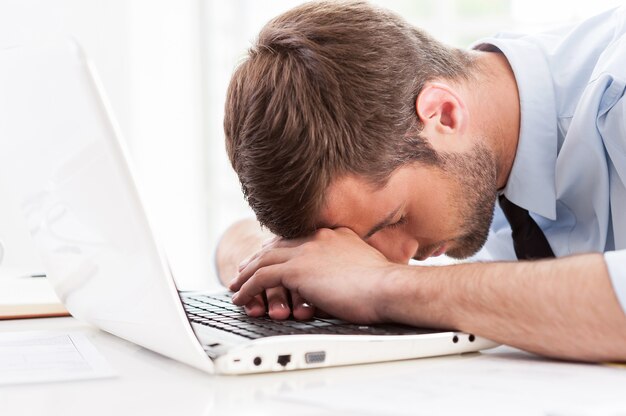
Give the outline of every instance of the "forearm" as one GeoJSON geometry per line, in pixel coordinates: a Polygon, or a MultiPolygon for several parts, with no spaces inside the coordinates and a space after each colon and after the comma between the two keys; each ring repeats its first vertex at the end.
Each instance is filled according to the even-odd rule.
{"type": "Polygon", "coordinates": [[[478,263],[429,268],[409,267],[399,269],[391,280],[393,287],[386,292],[397,300],[388,302],[384,314],[388,319],[416,325],[425,325],[455,328],[536,353],[563,358],[594,361],[626,359],[626,319],[614,293],[602,255],[588,254],[547,261],[500,263],[478,263]]]}

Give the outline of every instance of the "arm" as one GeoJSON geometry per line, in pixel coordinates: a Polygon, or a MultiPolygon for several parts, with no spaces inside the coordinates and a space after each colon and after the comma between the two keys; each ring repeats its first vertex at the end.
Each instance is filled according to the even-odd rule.
{"type": "Polygon", "coordinates": [[[613,291],[602,254],[588,254],[535,262],[485,263],[464,264],[440,267],[421,267],[391,264],[377,251],[359,239],[357,235],[346,229],[322,231],[296,246],[267,250],[253,257],[230,288],[239,291],[232,300],[236,303],[244,302],[265,287],[281,284],[293,291],[297,291],[315,304],[333,315],[355,322],[374,322],[391,321],[423,326],[455,328],[536,353],[562,358],[593,361],[626,359],[626,318],[613,291]]]}
{"type": "Polygon", "coordinates": [[[215,255],[216,267],[219,279],[222,285],[227,287],[230,281],[237,275],[239,263],[260,250],[264,241],[274,237],[274,235],[268,231],[263,229],[257,221],[253,219],[244,219],[234,223],[225,231],[218,244],[215,255]]]}
{"type": "Polygon", "coordinates": [[[626,318],[614,294],[602,254],[587,254],[552,260],[530,262],[465,264],[426,270],[399,270],[389,287],[384,315],[389,319],[416,325],[431,324],[452,327],[539,354],[560,358],[591,361],[626,360],[626,318]],[[415,302],[410,293],[420,293],[431,301],[427,302],[415,302]]]}

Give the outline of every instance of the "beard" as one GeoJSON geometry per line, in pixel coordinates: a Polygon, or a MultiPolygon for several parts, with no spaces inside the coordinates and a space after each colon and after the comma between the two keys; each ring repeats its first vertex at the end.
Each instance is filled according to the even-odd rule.
{"type": "Polygon", "coordinates": [[[478,143],[467,153],[440,153],[441,169],[445,174],[452,178],[456,185],[452,195],[452,200],[456,205],[457,218],[462,218],[460,236],[454,239],[455,244],[447,250],[446,255],[455,259],[465,259],[477,253],[485,244],[493,218],[497,194],[496,164],[494,155],[485,145],[478,143]]]}

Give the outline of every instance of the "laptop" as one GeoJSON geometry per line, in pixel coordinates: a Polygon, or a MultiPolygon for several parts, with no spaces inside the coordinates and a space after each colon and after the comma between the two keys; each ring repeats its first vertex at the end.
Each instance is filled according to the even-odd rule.
{"type": "Polygon", "coordinates": [[[164,253],[157,242],[129,163],[129,157],[93,67],[75,40],[64,39],[37,46],[23,46],[0,49],[0,174],[8,177],[50,281],[59,297],[73,316],[110,333],[166,356],[212,374],[242,374],[292,370],[417,358],[470,352],[497,346],[493,341],[458,331],[417,328],[401,325],[357,325],[333,319],[272,321],[269,317],[251,318],[229,300],[233,293],[178,292],[164,253]]]}

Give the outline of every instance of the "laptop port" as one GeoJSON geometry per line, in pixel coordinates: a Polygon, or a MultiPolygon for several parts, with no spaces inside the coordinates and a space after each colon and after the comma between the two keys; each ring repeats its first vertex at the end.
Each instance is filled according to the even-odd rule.
{"type": "Polygon", "coordinates": [[[291,355],[279,355],[277,361],[277,363],[284,367],[291,361],[291,355]]]}
{"type": "Polygon", "coordinates": [[[325,360],[325,355],[326,357],[325,351],[317,351],[315,352],[311,352],[305,353],[305,362],[308,364],[312,364],[323,363],[325,360]]]}
{"type": "Polygon", "coordinates": [[[261,357],[256,357],[253,359],[253,363],[256,367],[257,366],[261,365],[262,361],[261,357]]]}

